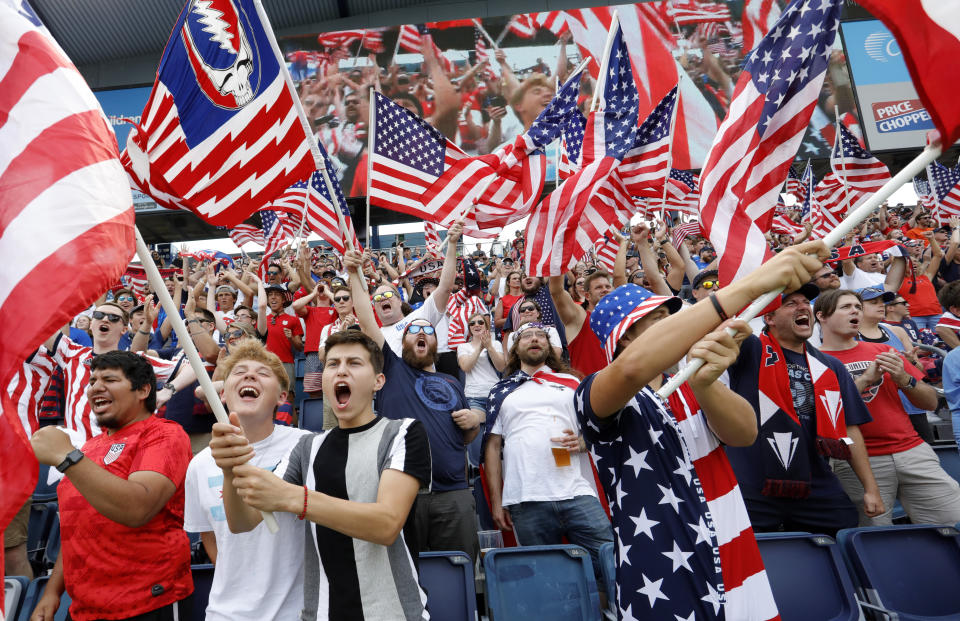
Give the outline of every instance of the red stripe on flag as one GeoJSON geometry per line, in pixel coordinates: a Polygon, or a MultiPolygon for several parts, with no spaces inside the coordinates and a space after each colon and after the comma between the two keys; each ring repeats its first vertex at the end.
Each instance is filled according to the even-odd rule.
{"type": "Polygon", "coordinates": [[[8,119],[8,112],[14,105],[34,83],[37,79],[60,68],[74,69],[72,63],[61,55],[57,48],[49,43],[41,33],[33,31],[25,33],[18,41],[19,52],[15,57],[13,62],[0,82],[0,128],[2,128],[8,119]],[[31,47],[40,49],[43,53],[36,53],[31,47]]]}

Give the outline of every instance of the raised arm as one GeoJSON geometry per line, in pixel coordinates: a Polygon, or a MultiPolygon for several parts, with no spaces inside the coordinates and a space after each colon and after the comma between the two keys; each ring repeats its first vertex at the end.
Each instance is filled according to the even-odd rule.
{"type": "Polygon", "coordinates": [[[373,308],[370,302],[368,292],[363,289],[360,271],[362,264],[362,256],[355,250],[346,252],[344,256],[344,266],[348,273],[348,278],[354,309],[361,330],[382,348],[384,344],[384,337],[376,321],[373,308]]]}
{"type": "Polygon", "coordinates": [[[447,247],[438,285],[430,296],[439,312],[444,312],[455,282],[457,267],[457,245],[462,233],[463,224],[458,220],[447,232],[446,241],[447,247]]]}
{"type": "MultiPolygon", "coordinates": [[[[551,276],[548,280],[549,291],[555,307],[568,335],[579,329],[585,318],[586,312],[583,308],[575,303],[569,293],[565,289],[563,285],[563,276],[551,276]]],[[[504,309],[505,313],[509,309],[504,309]]],[[[518,327],[514,325],[514,330],[518,327]]]]}
{"type": "Polygon", "coordinates": [[[639,255],[641,264],[647,281],[650,285],[650,290],[658,295],[664,295],[669,296],[673,295],[660,272],[656,256],[649,241],[649,228],[646,224],[642,223],[631,228],[631,239],[639,255]]]}
{"type": "Polygon", "coordinates": [[[618,243],[618,247],[615,259],[612,277],[613,283],[613,287],[616,288],[627,283],[626,264],[626,256],[629,243],[629,239],[618,232],[620,231],[612,231],[613,238],[618,243]]]}
{"type": "Polygon", "coordinates": [[[901,256],[894,257],[888,271],[884,284],[884,288],[888,291],[898,292],[902,285],[906,272],[906,258],[901,256]]]}

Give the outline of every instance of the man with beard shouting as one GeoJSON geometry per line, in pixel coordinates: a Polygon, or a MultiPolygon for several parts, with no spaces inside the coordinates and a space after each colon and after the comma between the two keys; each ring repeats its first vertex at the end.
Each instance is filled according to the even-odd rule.
{"type": "MultiPolygon", "coordinates": [[[[415,525],[422,550],[461,550],[475,557],[479,549],[476,534],[474,498],[466,480],[466,445],[475,438],[485,417],[485,411],[469,409],[462,387],[457,379],[436,371],[437,347],[438,340],[436,326],[424,317],[418,317],[407,323],[401,334],[402,358],[397,356],[377,324],[371,305],[361,301],[370,296],[363,290],[359,274],[363,259],[358,253],[349,250],[344,257],[344,265],[350,276],[350,286],[355,305],[355,313],[362,331],[373,339],[383,350],[385,383],[378,393],[376,405],[378,414],[389,419],[413,418],[422,422],[426,428],[433,465],[431,491],[418,496],[415,511],[415,525]]],[[[335,415],[350,395],[338,392],[332,405],[335,415]]]]}

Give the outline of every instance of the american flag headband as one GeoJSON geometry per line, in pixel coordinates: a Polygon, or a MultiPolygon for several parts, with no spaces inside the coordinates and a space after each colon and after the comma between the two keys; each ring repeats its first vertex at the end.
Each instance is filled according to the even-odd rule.
{"type": "Polygon", "coordinates": [[[516,331],[515,330],[518,339],[523,332],[532,329],[539,329],[545,332],[547,331],[547,326],[542,323],[538,322],[527,322],[518,327],[516,331]]]}

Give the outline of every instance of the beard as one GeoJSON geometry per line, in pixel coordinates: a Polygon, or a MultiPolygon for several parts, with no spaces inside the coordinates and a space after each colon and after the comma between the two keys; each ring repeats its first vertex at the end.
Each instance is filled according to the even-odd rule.
{"type": "Polygon", "coordinates": [[[422,355],[418,355],[413,348],[404,344],[402,351],[402,360],[410,366],[421,370],[435,364],[437,356],[437,344],[433,343],[432,345],[428,345],[426,353],[422,355]]]}
{"type": "Polygon", "coordinates": [[[541,365],[546,361],[550,354],[550,347],[549,343],[544,349],[532,352],[526,349],[517,351],[518,357],[522,363],[529,365],[541,365]]]}

